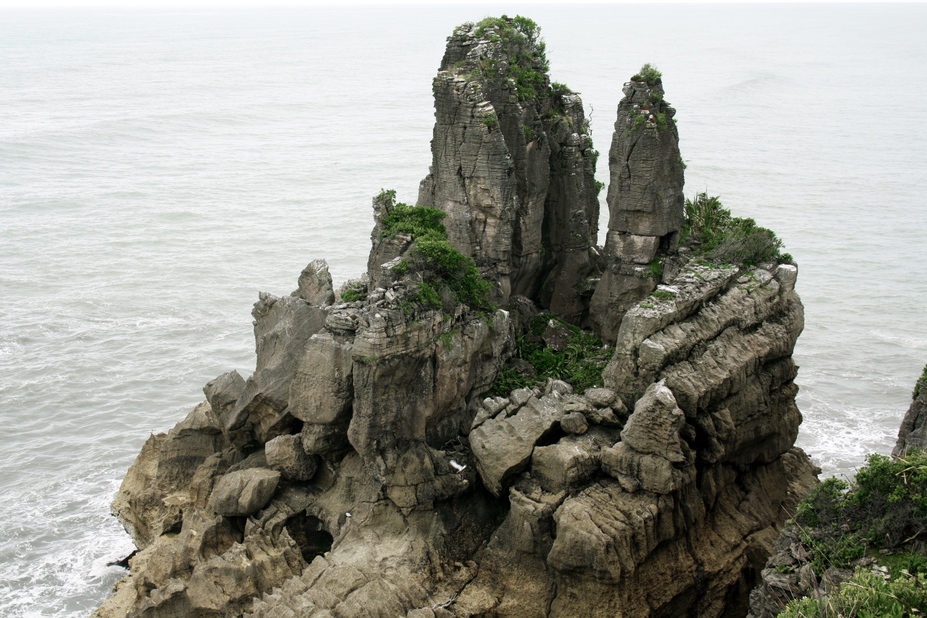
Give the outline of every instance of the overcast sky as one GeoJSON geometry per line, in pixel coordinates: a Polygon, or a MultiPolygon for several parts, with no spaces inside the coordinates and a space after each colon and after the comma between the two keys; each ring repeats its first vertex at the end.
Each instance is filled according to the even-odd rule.
{"type": "MultiPolygon", "coordinates": [[[[406,0],[399,2],[391,0],[195,0],[0,0],[0,10],[5,9],[120,8],[224,8],[290,6],[337,5],[351,4],[356,5],[440,4],[474,4],[461,2],[461,0],[406,0]]],[[[484,6],[492,5],[502,9],[510,5],[537,4],[567,4],[560,0],[507,0],[499,3],[478,3],[484,6]]],[[[610,3],[620,3],[613,0],[581,0],[585,3],[605,4],[610,3]]],[[[691,3],[705,0],[656,0],[658,1],[691,3]]],[[[830,3],[843,2],[847,0],[822,0],[830,3]]],[[[772,0],[776,2],[787,2],[803,0],[772,0]]],[[[737,2],[743,0],[720,0],[737,2]]],[[[919,0],[907,0],[915,2],[919,0]]]]}

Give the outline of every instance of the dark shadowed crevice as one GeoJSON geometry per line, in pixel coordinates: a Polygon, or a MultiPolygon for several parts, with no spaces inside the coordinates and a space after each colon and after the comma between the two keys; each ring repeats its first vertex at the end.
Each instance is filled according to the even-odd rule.
{"type": "Polygon", "coordinates": [[[287,519],[285,527],[290,536],[299,547],[302,555],[306,562],[311,562],[316,557],[330,551],[333,543],[333,537],[323,526],[322,521],[316,517],[301,512],[287,519]]]}

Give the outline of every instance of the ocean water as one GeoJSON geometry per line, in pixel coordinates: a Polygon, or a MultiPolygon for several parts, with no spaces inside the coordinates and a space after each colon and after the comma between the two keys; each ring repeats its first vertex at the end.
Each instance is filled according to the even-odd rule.
{"type": "MultiPolygon", "coordinates": [[[[915,380],[927,360],[927,216],[927,5],[700,5],[471,6],[212,11],[0,12],[0,439],[0,616],[85,616],[98,606],[123,571],[106,564],[129,553],[133,544],[107,509],[122,477],[150,433],[167,430],[201,400],[204,383],[231,368],[248,375],[254,364],[250,309],[260,289],[286,295],[309,260],[327,258],[337,284],[364,271],[372,221],[369,199],[383,188],[396,188],[400,200],[413,201],[427,168],[433,116],[430,85],[449,33],[458,23],[508,11],[536,19],[548,44],[552,78],[582,93],[598,150],[607,153],[622,83],[646,61],[663,70],[667,98],[677,108],[688,195],[707,189],[735,212],[776,230],[800,265],[799,291],[806,306],[806,328],[796,349],[804,419],[799,442],[827,474],[851,475],[869,452],[890,452],[915,380]]],[[[607,157],[601,157],[597,177],[607,182],[607,157]]]]}

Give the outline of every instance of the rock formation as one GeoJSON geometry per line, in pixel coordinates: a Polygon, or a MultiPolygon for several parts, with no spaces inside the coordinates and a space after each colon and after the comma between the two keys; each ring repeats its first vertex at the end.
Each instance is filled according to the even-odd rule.
{"type": "Polygon", "coordinates": [[[583,285],[595,269],[595,249],[599,212],[594,167],[598,154],[593,148],[580,97],[561,84],[550,87],[543,43],[533,22],[519,17],[512,20],[491,19],[458,27],[449,40],[434,86],[436,120],[432,144],[433,162],[428,175],[421,183],[418,205],[434,206],[448,213],[446,223],[451,244],[470,256],[498,286],[494,299],[504,305],[512,294],[523,295],[575,323],[582,321],[592,289],[583,285]]]}
{"type": "Polygon", "coordinates": [[[902,422],[896,444],[892,452],[893,457],[902,457],[909,451],[913,449],[927,449],[927,366],[916,383],[911,404],[902,422]]]}
{"type": "Polygon", "coordinates": [[[604,252],[608,262],[592,299],[591,320],[604,339],[614,342],[624,312],[652,291],[658,283],[659,258],[676,249],[684,218],[683,165],[678,146],[678,134],[674,120],[675,110],[665,102],[661,74],[647,65],[623,87],[624,97],[619,104],[613,140],[609,153],[610,180],[607,198],[610,217],[604,252]]]}
{"type": "MultiPolygon", "coordinates": [[[[398,203],[391,191],[374,198],[374,228],[367,275],[334,295],[324,261],[306,267],[292,296],[262,294],[254,309],[257,365],[248,380],[229,372],[206,385],[206,401],[168,433],[150,436],[123,483],[112,507],[141,550],[97,617],[250,616],[733,616],[746,611],[746,597],[784,519],[813,480],[809,459],[792,446],[801,418],[795,404],[793,347],[802,327],[802,306],[794,290],[796,267],[777,263],[705,266],[678,249],[682,178],[675,128],[659,84],[634,80],[627,85],[613,144],[608,257],[604,275],[595,245],[597,210],[593,152],[578,95],[549,81],[537,28],[529,19],[502,17],[455,29],[435,81],[436,121],[431,172],[422,183],[416,208],[398,203]],[[570,383],[552,379],[496,396],[486,395],[540,307],[573,324],[589,321],[616,344],[601,385],[578,393],[570,383]],[[663,255],[662,275],[646,266],[663,255]]],[[[569,335],[551,319],[543,336],[551,347],[567,348],[569,335]]]]}

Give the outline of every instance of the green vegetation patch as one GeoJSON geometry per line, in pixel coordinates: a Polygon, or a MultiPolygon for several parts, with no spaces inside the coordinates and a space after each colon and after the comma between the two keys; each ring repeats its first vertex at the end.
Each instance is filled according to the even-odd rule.
{"type": "Polygon", "coordinates": [[[906,618],[927,613],[927,577],[921,574],[913,575],[902,575],[886,580],[878,574],[858,569],[853,579],[844,582],[836,593],[818,598],[808,597],[791,601],[777,618],[906,618]]]}
{"type": "Polygon", "coordinates": [[[531,19],[521,16],[510,17],[503,15],[499,17],[488,17],[479,22],[475,31],[476,37],[483,37],[490,29],[494,29],[497,37],[501,40],[503,50],[507,53],[506,64],[506,71],[503,75],[499,71],[504,64],[490,60],[488,67],[484,67],[484,72],[488,71],[492,73],[489,77],[511,78],[515,83],[519,100],[536,98],[545,89],[547,81],[546,76],[549,66],[546,56],[546,45],[540,37],[540,27],[531,19]]]}
{"type": "Polygon", "coordinates": [[[638,73],[631,77],[631,81],[642,81],[652,86],[662,83],[662,73],[654,66],[649,63],[645,63],[638,73]]]}
{"type": "Polygon", "coordinates": [[[447,213],[432,207],[414,206],[391,202],[389,211],[383,222],[383,237],[394,237],[400,233],[409,234],[413,242],[408,259],[403,261],[403,271],[407,273],[411,269],[419,270],[427,280],[420,287],[416,300],[429,308],[437,309],[441,307],[440,288],[445,287],[453,291],[458,301],[474,309],[483,310],[494,310],[489,298],[493,285],[484,279],[472,258],[463,254],[448,242],[446,228],[441,222],[447,213]]]}
{"type": "Polygon", "coordinates": [[[533,319],[527,333],[517,338],[514,358],[527,361],[533,367],[534,375],[527,375],[511,364],[503,368],[487,395],[493,396],[508,396],[511,391],[520,388],[544,384],[550,378],[567,381],[580,394],[589,388],[603,385],[602,372],[609,359],[611,350],[606,351],[600,339],[576,326],[566,322],[554,314],[542,313],[533,319]],[[542,337],[551,319],[569,335],[569,342],[562,352],[546,345],[542,337]]]}
{"type": "Polygon", "coordinates": [[[867,465],[860,469],[851,484],[831,477],[812,490],[798,508],[794,520],[799,529],[802,542],[813,557],[812,566],[819,576],[829,567],[845,568],[872,549],[901,550],[912,542],[927,538],[927,454],[919,451],[895,460],[875,453],[867,458],[867,465]]]}
{"type": "Polygon", "coordinates": [[[354,283],[346,286],[341,292],[341,300],[344,302],[353,302],[366,300],[367,292],[366,286],[361,283],[354,283]]]}
{"type": "Polygon", "coordinates": [[[788,604],[778,618],[866,618],[887,617],[904,618],[927,614],[927,557],[924,553],[924,542],[927,535],[927,452],[917,451],[904,458],[894,459],[873,453],[851,482],[830,478],[815,487],[801,503],[790,525],[796,528],[804,548],[809,552],[812,568],[819,577],[829,568],[851,569],[866,555],[888,569],[888,577],[857,567],[854,578],[842,584],[839,589],[826,595],[797,599],[788,604]]]}
{"type": "Polygon", "coordinates": [[[685,199],[685,220],[682,235],[693,247],[698,254],[713,262],[752,265],[771,259],[782,260],[780,249],[784,246],[772,230],[756,225],[753,219],[732,217],[730,211],[724,208],[717,196],[708,197],[707,193],[697,193],[695,199],[685,199]]]}
{"type": "Polygon", "coordinates": [[[927,366],[925,366],[921,376],[917,381],[912,395],[912,399],[916,399],[919,395],[923,388],[927,388],[927,366]]]}

